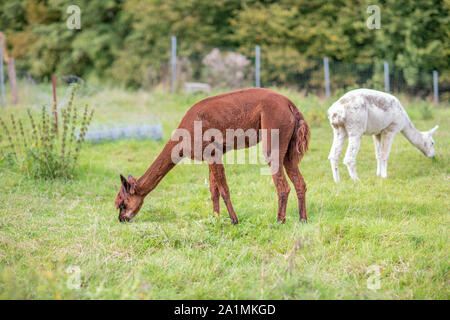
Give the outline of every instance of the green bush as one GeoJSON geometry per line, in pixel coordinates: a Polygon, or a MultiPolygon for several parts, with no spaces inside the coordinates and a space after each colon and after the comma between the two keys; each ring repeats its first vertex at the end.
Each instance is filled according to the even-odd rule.
{"type": "Polygon", "coordinates": [[[16,118],[12,113],[10,117],[10,126],[7,125],[4,119],[0,118],[0,125],[3,130],[3,138],[8,145],[1,149],[1,156],[3,161],[15,166],[36,178],[52,179],[57,178],[72,178],[77,165],[78,157],[86,134],[87,128],[92,119],[93,109],[89,110],[87,104],[84,108],[78,108],[72,104],[76,87],[74,85],[67,105],[59,109],[60,119],[56,121],[58,113],[56,106],[54,106],[52,116],[48,113],[46,105],[42,107],[40,116],[34,115],[27,109],[29,126],[24,126],[24,121],[16,118]]]}

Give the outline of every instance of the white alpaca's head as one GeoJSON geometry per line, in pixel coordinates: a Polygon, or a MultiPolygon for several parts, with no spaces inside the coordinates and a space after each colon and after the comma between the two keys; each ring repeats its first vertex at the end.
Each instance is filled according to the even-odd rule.
{"type": "Polygon", "coordinates": [[[425,154],[423,155],[427,156],[429,158],[434,158],[435,154],[434,144],[433,135],[437,130],[439,126],[435,126],[434,128],[429,131],[423,132],[422,131],[423,141],[423,149],[420,150],[425,154]]]}

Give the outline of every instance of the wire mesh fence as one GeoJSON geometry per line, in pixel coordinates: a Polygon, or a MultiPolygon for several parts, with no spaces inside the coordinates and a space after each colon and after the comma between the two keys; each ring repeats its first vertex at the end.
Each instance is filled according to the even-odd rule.
{"type": "MultiPolygon", "coordinates": [[[[301,56],[297,51],[288,48],[222,47],[206,46],[180,42],[174,41],[170,59],[166,62],[157,66],[149,65],[142,81],[144,89],[161,86],[168,90],[192,92],[201,91],[208,93],[218,90],[232,90],[257,86],[287,88],[305,93],[328,97],[354,88],[363,87],[390,92],[395,94],[399,93],[447,102],[450,95],[450,83],[448,76],[441,77],[437,71],[434,76],[432,71],[418,71],[414,68],[404,69],[383,61],[375,61],[371,64],[343,62],[322,57],[314,59],[301,56]]],[[[17,80],[21,102],[30,105],[52,104],[52,94],[50,85],[45,86],[40,83],[48,83],[49,79],[32,77],[28,71],[17,71],[17,80]]],[[[58,103],[63,105],[68,99],[68,88],[71,83],[79,83],[79,95],[87,96],[102,90],[91,85],[76,75],[59,75],[57,79],[57,88],[65,91],[58,103]]],[[[10,81],[6,72],[5,79],[6,104],[11,104],[12,99],[8,96],[11,91],[10,81]]]]}
{"type": "Polygon", "coordinates": [[[179,52],[172,50],[171,62],[175,72],[171,72],[171,82],[177,84],[171,87],[173,91],[183,89],[189,92],[197,90],[204,91],[211,89],[236,89],[256,86],[271,87],[283,87],[321,96],[327,96],[343,91],[359,87],[363,87],[390,92],[396,94],[401,93],[436,100],[448,100],[450,93],[450,82],[448,77],[433,79],[433,72],[438,75],[438,71],[418,71],[414,68],[404,69],[384,61],[375,61],[371,64],[334,61],[325,57],[315,59],[302,57],[297,51],[287,48],[232,48],[199,46],[187,46],[181,45],[179,52]]]}
{"type": "MultiPolygon", "coordinates": [[[[18,90],[18,103],[31,106],[53,105],[53,96],[51,83],[49,78],[43,77],[33,77],[28,71],[18,70],[16,73],[16,79],[18,90]]],[[[70,92],[70,86],[73,84],[77,84],[77,96],[85,97],[101,91],[100,89],[88,84],[83,78],[73,75],[61,75],[56,77],[56,86],[58,90],[58,101],[57,99],[58,108],[66,104],[69,98],[70,92]]],[[[13,102],[11,82],[8,74],[5,74],[5,98],[6,104],[11,105],[13,102]]]]}
{"type": "MultiPolygon", "coordinates": [[[[104,141],[111,141],[123,139],[152,140],[161,140],[163,133],[162,125],[158,118],[150,114],[131,114],[125,119],[119,119],[110,115],[106,118],[110,120],[96,118],[89,126],[84,139],[89,142],[96,143],[104,141]]],[[[46,111],[51,115],[53,110],[50,106],[54,105],[52,86],[48,79],[43,78],[39,79],[33,78],[29,72],[20,71],[15,74],[17,74],[17,81],[20,93],[19,98],[19,103],[33,109],[39,109],[43,106],[47,106],[46,111]]],[[[77,100],[81,98],[86,98],[97,93],[101,93],[101,90],[89,84],[83,78],[73,75],[56,76],[57,100],[57,109],[59,114],[63,107],[67,107],[71,94],[73,85],[76,85],[75,96],[77,100]]],[[[12,97],[8,96],[6,100],[11,103],[12,97]]],[[[78,129],[76,136],[78,139],[80,133],[78,129]]],[[[7,80],[6,89],[10,87],[7,80]]]]}

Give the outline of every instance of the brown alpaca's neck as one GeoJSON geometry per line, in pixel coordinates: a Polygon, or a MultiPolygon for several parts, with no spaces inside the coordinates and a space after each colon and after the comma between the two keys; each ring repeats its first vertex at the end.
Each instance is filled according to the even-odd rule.
{"type": "Polygon", "coordinates": [[[140,195],[145,196],[153,190],[159,183],[164,177],[175,165],[171,158],[171,153],[173,146],[172,141],[169,141],[166,145],[163,150],[147,170],[137,181],[137,190],[140,195]]]}

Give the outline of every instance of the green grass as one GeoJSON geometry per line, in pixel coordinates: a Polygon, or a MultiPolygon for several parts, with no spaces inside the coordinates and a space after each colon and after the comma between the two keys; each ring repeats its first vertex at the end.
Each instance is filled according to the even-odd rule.
{"type": "MultiPolygon", "coordinates": [[[[271,177],[259,175],[260,165],[227,165],[226,169],[231,198],[240,222],[237,226],[231,225],[222,200],[220,218],[213,214],[208,185],[204,183],[209,171],[206,165],[180,165],[174,168],[147,198],[143,208],[131,223],[118,223],[114,202],[120,184],[119,173],[141,175],[155,158],[187,109],[203,96],[171,95],[161,92],[148,93],[107,90],[84,100],[97,109],[93,122],[111,119],[141,119],[155,115],[163,122],[164,141],[122,141],[86,145],[81,154],[79,169],[75,180],[34,180],[7,166],[0,167],[0,298],[51,299],[125,299],[389,299],[449,299],[449,143],[450,109],[446,106],[432,108],[432,119],[423,120],[425,102],[412,100],[404,103],[417,128],[424,130],[440,124],[436,139],[437,160],[426,158],[399,134],[394,141],[386,180],[376,177],[376,164],[371,137],[364,137],[358,159],[357,168],[361,182],[355,183],[350,180],[345,167],[341,164],[341,184],[334,184],[327,157],[332,141],[332,131],[324,114],[331,102],[284,91],[306,115],[312,126],[310,150],[299,166],[308,186],[307,203],[309,223],[300,225],[295,192],[290,194],[285,225],[276,223],[277,197],[271,177]],[[367,284],[377,273],[369,271],[374,266],[379,266],[379,290],[369,289],[367,284]],[[69,272],[71,267],[79,268],[80,288],[71,286],[77,275],[69,272]]],[[[10,112],[23,113],[26,106],[0,110],[1,117],[10,112]]]]}

